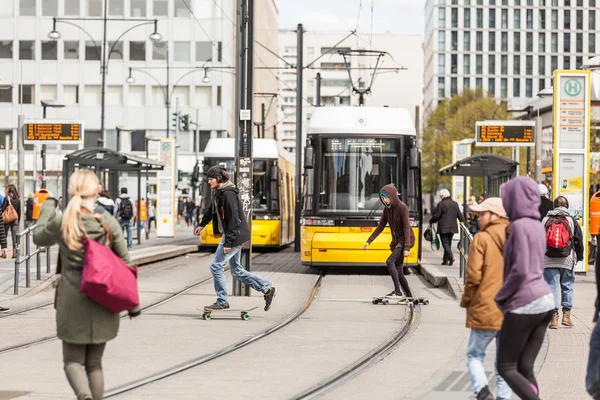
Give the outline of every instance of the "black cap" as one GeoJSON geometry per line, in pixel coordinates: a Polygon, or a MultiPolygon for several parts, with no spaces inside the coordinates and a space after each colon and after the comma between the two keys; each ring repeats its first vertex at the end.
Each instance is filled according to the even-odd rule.
{"type": "Polygon", "coordinates": [[[223,172],[225,172],[225,168],[223,166],[219,165],[213,165],[207,172],[207,177],[209,178],[213,178],[224,181],[225,179],[223,172]]]}

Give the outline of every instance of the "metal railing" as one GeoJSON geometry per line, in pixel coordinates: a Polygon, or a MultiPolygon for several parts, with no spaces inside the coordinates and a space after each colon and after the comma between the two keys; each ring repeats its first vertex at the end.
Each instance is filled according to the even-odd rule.
{"type": "Polygon", "coordinates": [[[30,260],[34,255],[36,258],[36,280],[41,280],[41,253],[46,252],[46,274],[51,272],[51,247],[42,247],[36,246],[36,250],[31,254],[30,235],[37,226],[36,224],[16,234],[17,249],[15,261],[14,280],[14,293],[16,296],[19,292],[20,270],[20,264],[25,263],[25,273],[26,287],[30,289],[31,283],[31,266],[30,260]],[[25,253],[24,257],[21,257],[21,238],[25,235],[25,253]]]}
{"type": "Polygon", "coordinates": [[[468,260],[469,248],[471,243],[473,239],[473,235],[471,234],[468,227],[464,223],[460,223],[459,231],[460,235],[459,240],[458,249],[460,253],[460,262],[459,277],[463,278],[463,284],[466,280],[466,276],[465,271],[468,260]]]}

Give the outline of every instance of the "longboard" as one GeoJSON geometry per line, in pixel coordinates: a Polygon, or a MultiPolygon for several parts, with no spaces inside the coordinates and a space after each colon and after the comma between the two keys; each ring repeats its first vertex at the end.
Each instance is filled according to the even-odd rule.
{"type": "Polygon", "coordinates": [[[411,297],[389,296],[384,296],[382,297],[374,297],[372,301],[373,304],[381,304],[385,305],[394,304],[407,304],[411,303],[415,305],[421,304],[425,305],[429,305],[429,300],[424,297],[411,297]]]}
{"type": "Polygon", "coordinates": [[[250,319],[250,317],[249,312],[258,309],[258,306],[255,307],[247,309],[229,309],[217,310],[197,309],[203,312],[202,317],[203,319],[207,321],[212,319],[212,315],[210,314],[217,313],[238,312],[240,313],[240,317],[241,319],[246,321],[250,319]]]}

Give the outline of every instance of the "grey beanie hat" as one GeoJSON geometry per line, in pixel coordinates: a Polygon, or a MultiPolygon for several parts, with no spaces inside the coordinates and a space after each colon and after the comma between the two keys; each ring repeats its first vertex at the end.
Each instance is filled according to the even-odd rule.
{"type": "Polygon", "coordinates": [[[224,174],[222,173],[226,171],[224,167],[220,165],[215,165],[211,167],[210,167],[208,171],[207,172],[207,176],[208,178],[212,178],[219,179],[223,181],[226,180],[224,174]]]}

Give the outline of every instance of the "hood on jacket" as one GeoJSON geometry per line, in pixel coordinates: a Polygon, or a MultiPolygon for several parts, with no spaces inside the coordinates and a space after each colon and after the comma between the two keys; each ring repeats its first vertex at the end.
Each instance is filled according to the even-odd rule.
{"type": "Polygon", "coordinates": [[[239,193],[239,189],[230,181],[225,181],[227,182],[222,183],[220,188],[214,190],[222,192],[227,191],[233,191],[237,194],[239,193]]]}
{"type": "MultiPolygon", "coordinates": [[[[388,184],[381,188],[380,193],[384,192],[391,201],[390,203],[391,207],[396,207],[400,206],[400,200],[398,194],[398,192],[394,184],[388,184]]],[[[383,201],[380,195],[380,200],[383,204],[385,207],[386,205],[383,201]]]]}
{"type": "Polygon", "coordinates": [[[98,197],[96,201],[98,203],[104,206],[114,206],[115,204],[113,200],[109,198],[103,197],[98,197]]]}
{"type": "Polygon", "coordinates": [[[121,193],[119,197],[120,198],[130,198],[129,194],[127,193],[121,193]]]}
{"type": "Polygon", "coordinates": [[[524,218],[540,219],[539,207],[541,200],[538,187],[536,183],[533,179],[526,177],[517,177],[502,185],[500,189],[502,201],[504,207],[510,220],[513,221],[524,218]]]}
{"type": "Polygon", "coordinates": [[[548,212],[547,216],[571,216],[569,212],[566,208],[562,207],[558,207],[554,209],[549,211],[548,212]]]}
{"type": "Polygon", "coordinates": [[[509,224],[508,220],[504,218],[501,218],[496,220],[490,221],[486,227],[480,231],[485,232],[489,234],[491,238],[502,251],[506,240],[506,228],[509,224]]]}

